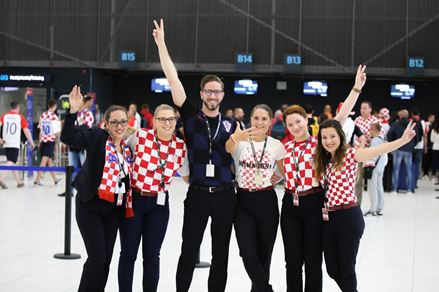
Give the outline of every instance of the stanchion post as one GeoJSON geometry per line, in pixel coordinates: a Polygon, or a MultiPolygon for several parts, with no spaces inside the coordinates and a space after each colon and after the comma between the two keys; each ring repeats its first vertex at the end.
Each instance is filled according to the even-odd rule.
{"type": "Polygon", "coordinates": [[[71,181],[74,168],[73,166],[66,166],[66,175],[65,180],[66,184],[65,193],[65,228],[64,249],[64,253],[59,253],[54,255],[55,258],[62,259],[79,259],[81,256],[78,254],[71,254],[71,224],[72,194],[71,181]]]}
{"type": "Polygon", "coordinates": [[[200,250],[197,255],[197,260],[195,266],[197,268],[208,268],[210,267],[210,263],[206,262],[201,262],[200,259],[200,250]]]}

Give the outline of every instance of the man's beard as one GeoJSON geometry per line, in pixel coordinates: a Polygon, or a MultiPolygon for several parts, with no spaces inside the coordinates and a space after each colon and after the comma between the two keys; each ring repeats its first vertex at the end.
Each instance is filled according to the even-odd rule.
{"type": "Polygon", "coordinates": [[[221,102],[219,102],[216,104],[209,105],[209,103],[203,100],[203,103],[207,109],[208,108],[210,111],[214,111],[218,109],[220,105],[221,102]]]}

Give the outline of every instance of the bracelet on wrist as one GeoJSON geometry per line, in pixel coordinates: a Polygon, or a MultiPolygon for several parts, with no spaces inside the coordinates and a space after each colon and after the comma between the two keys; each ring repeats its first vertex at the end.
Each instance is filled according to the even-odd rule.
{"type": "Polygon", "coordinates": [[[361,90],[355,87],[353,87],[352,90],[357,93],[361,94],[363,92],[361,90]]]}

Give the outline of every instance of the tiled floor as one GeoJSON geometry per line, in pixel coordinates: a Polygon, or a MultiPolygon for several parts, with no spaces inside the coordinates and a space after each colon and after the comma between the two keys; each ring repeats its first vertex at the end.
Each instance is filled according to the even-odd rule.
{"type": "MultiPolygon", "coordinates": [[[[23,189],[17,189],[11,179],[6,181],[9,189],[0,191],[0,291],[11,292],[36,291],[76,291],[86,253],[74,219],[72,221],[72,252],[82,255],[80,260],[61,260],[53,258],[53,254],[63,252],[64,228],[64,199],[56,195],[62,191],[64,186],[53,187],[46,174],[45,187],[34,187],[30,180],[23,189]]],[[[384,217],[366,217],[366,229],[361,242],[357,265],[359,291],[407,292],[411,291],[422,292],[439,291],[437,285],[439,278],[439,201],[432,182],[421,180],[418,192],[414,195],[399,194],[393,195],[386,193],[384,217]]],[[[162,250],[159,291],[175,291],[175,272],[181,243],[182,209],[187,186],[178,178],[171,188],[171,215],[168,230],[162,250]]],[[[249,291],[250,283],[242,265],[235,238],[233,234],[230,251],[227,291],[249,291]]],[[[281,237],[279,231],[273,256],[271,271],[271,282],[276,291],[285,291],[285,273],[281,237]]],[[[207,292],[207,283],[208,269],[196,269],[190,292],[207,292]]],[[[106,291],[117,291],[117,269],[119,246],[117,241],[106,291]]],[[[210,260],[210,242],[209,229],[207,229],[201,249],[201,260],[210,260]]],[[[134,291],[142,291],[141,282],[142,271],[139,260],[135,270],[134,291]]],[[[324,273],[324,291],[339,291],[334,282],[324,273]]],[[[366,193],[362,208],[367,209],[369,203],[366,193]]],[[[279,199],[282,195],[282,190],[278,188],[279,199]]]]}

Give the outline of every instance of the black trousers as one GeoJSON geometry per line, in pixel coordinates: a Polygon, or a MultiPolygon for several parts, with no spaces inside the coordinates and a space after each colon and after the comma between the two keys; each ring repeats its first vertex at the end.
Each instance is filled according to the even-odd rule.
{"type": "Polygon", "coordinates": [[[148,292],[156,292],[158,286],[160,270],[160,251],[166,232],[169,219],[169,196],[166,197],[165,205],[157,205],[157,197],[151,197],[143,196],[133,191],[133,208],[135,216],[131,218],[121,217],[120,234],[121,249],[118,270],[118,274],[119,292],[131,292],[133,279],[134,267],[138,252],[140,241],[142,238],[143,272],[143,291],[148,292]]]}
{"type": "Polygon", "coordinates": [[[78,291],[83,292],[91,292],[104,291],[108,277],[110,265],[117,233],[122,208],[118,208],[115,203],[111,203],[100,199],[97,196],[88,203],[84,203],[79,200],[79,193],[76,197],[76,220],[85,245],[88,256],[83,268],[80,284],[78,291]]]}
{"type": "Polygon", "coordinates": [[[328,275],[335,280],[342,292],[357,292],[357,282],[355,269],[356,259],[360,242],[365,226],[363,215],[359,206],[348,209],[329,212],[329,222],[324,222],[323,244],[325,261],[328,275]]]}
{"type": "Polygon", "coordinates": [[[233,188],[214,193],[210,193],[206,191],[193,190],[190,186],[184,204],[184,211],[181,254],[178,263],[176,277],[176,284],[177,292],[188,291],[191,283],[199,249],[208,220],[211,216],[212,257],[208,283],[208,292],[217,292],[224,291],[226,285],[229,248],[232,226],[236,211],[236,196],[233,188]]]}
{"type": "Polygon", "coordinates": [[[252,291],[257,292],[272,292],[273,290],[269,282],[270,268],[272,253],[277,233],[279,222],[279,213],[277,196],[275,190],[267,190],[269,191],[249,192],[237,191],[237,200],[238,198],[236,217],[234,226],[238,244],[245,268],[252,282],[252,291]]]}
{"type": "Polygon", "coordinates": [[[281,228],[284,245],[286,266],[287,292],[322,292],[322,260],[323,220],[322,216],[323,198],[323,193],[317,193],[303,197],[299,197],[299,206],[293,206],[293,198],[291,194],[285,193],[282,204],[281,219],[281,228]],[[305,267],[305,290],[303,290],[302,270],[303,264],[305,267]]]}

